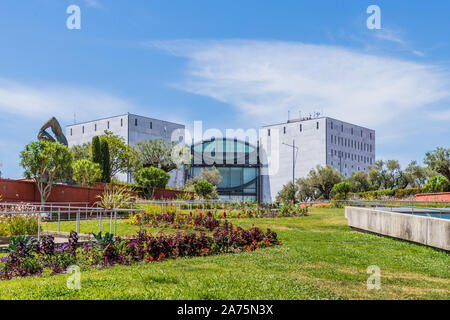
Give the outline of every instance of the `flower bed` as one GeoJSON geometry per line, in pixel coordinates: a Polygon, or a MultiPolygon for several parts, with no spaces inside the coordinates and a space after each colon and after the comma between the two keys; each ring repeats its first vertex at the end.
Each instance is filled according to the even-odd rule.
{"type": "Polygon", "coordinates": [[[114,238],[111,234],[95,235],[97,241],[92,241],[79,245],[77,233],[72,232],[67,243],[60,245],[55,244],[53,236],[45,236],[40,243],[32,238],[26,236],[18,237],[12,237],[9,247],[9,255],[0,259],[0,279],[9,279],[15,277],[29,276],[44,273],[64,273],[70,265],[77,265],[81,267],[90,267],[97,268],[117,264],[129,264],[142,261],[149,263],[166,259],[190,256],[201,256],[232,252],[250,251],[259,248],[282,244],[277,238],[277,234],[269,229],[264,234],[261,229],[254,227],[247,230],[234,226],[226,221],[219,227],[215,228],[212,236],[208,236],[203,233],[198,234],[185,232],[168,235],[161,233],[155,236],[141,231],[133,238],[114,238]]]}
{"type": "Polygon", "coordinates": [[[144,211],[144,215],[138,214],[132,215],[127,221],[128,224],[139,225],[143,224],[147,226],[158,227],[169,227],[175,229],[213,230],[220,225],[228,218],[276,218],[283,217],[304,216],[308,216],[308,206],[283,205],[278,209],[261,207],[257,205],[250,207],[243,208],[240,210],[206,210],[206,211],[198,209],[186,213],[178,210],[176,206],[166,206],[163,208],[152,205],[147,207],[141,207],[144,211]]]}

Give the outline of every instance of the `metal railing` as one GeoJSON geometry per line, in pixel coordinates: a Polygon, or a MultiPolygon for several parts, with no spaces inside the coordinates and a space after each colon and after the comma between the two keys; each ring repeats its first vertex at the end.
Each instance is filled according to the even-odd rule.
{"type": "Polygon", "coordinates": [[[99,220],[99,232],[102,232],[102,224],[105,220],[103,219],[108,219],[110,223],[110,232],[117,236],[117,220],[128,218],[132,214],[137,214],[141,216],[141,230],[143,230],[143,216],[144,212],[142,209],[126,208],[117,208],[107,209],[97,206],[90,207],[86,206],[80,207],[68,205],[28,204],[6,203],[0,203],[0,216],[5,215],[37,215],[38,222],[37,235],[39,242],[41,237],[41,228],[43,222],[57,222],[57,228],[59,233],[61,230],[61,222],[68,221],[75,221],[76,228],[76,232],[80,234],[80,225],[82,220],[99,220]]]}

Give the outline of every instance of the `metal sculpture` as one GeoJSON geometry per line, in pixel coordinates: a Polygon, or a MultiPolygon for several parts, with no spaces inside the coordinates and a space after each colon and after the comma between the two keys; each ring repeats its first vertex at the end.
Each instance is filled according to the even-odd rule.
{"type": "Polygon", "coordinates": [[[44,140],[54,142],[58,142],[63,145],[68,146],[68,143],[66,138],[58,121],[55,117],[52,117],[43,125],[39,132],[38,137],[39,140],[44,140]],[[50,127],[55,137],[52,136],[45,130],[50,127]]]}

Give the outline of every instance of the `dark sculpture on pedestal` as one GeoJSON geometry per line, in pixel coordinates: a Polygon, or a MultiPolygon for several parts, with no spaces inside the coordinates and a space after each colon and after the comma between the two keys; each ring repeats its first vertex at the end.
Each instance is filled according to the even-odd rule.
{"type": "Polygon", "coordinates": [[[68,143],[66,138],[59,123],[55,117],[52,117],[43,125],[39,132],[38,137],[39,140],[44,140],[54,142],[58,142],[63,145],[68,146],[68,143]],[[51,128],[52,131],[55,136],[56,137],[52,137],[46,130],[47,128],[51,128]]]}

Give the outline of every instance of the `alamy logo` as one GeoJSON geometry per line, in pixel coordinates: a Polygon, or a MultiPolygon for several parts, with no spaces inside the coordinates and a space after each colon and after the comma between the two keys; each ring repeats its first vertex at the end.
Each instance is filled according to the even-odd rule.
{"type": "Polygon", "coordinates": [[[66,25],[69,30],[75,30],[73,29],[80,30],[81,28],[81,10],[79,6],[75,5],[69,5],[71,6],[67,7],[66,13],[71,15],[67,18],[66,23],[66,25]]]}
{"type": "Polygon", "coordinates": [[[67,282],[67,288],[71,290],[77,290],[81,289],[81,276],[80,267],[76,265],[72,265],[68,267],[67,272],[68,274],[72,274],[68,277],[67,282]]]}
{"type": "Polygon", "coordinates": [[[381,10],[379,6],[375,5],[370,5],[367,9],[367,14],[371,14],[372,15],[368,17],[366,24],[368,29],[372,30],[375,29],[381,29],[381,10]]]}
{"type": "Polygon", "coordinates": [[[381,288],[381,272],[379,267],[375,265],[372,265],[367,268],[367,273],[372,275],[368,276],[367,283],[367,289],[370,290],[377,289],[375,290],[380,290],[381,288]]]}

